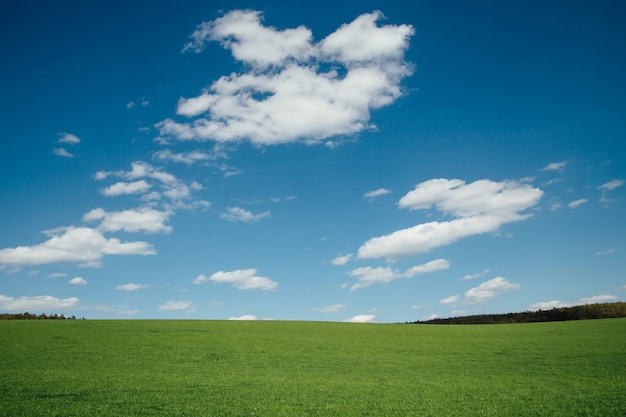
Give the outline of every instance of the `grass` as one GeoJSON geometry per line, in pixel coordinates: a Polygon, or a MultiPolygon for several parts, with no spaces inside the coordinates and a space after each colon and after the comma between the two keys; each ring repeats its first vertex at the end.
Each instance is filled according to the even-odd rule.
{"type": "Polygon", "coordinates": [[[343,416],[626,416],[626,319],[603,320],[531,324],[446,326],[296,322],[146,321],[0,321],[0,416],[343,416]]]}

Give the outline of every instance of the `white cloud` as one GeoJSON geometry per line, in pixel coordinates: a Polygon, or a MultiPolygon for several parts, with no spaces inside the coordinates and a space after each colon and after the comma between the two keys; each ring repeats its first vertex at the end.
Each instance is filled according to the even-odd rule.
{"type": "Polygon", "coordinates": [[[567,164],[567,161],[564,161],[560,162],[554,162],[550,163],[545,167],[540,170],[544,171],[559,171],[563,169],[567,164]]]}
{"type": "Polygon", "coordinates": [[[58,156],[69,158],[74,158],[75,155],[63,148],[54,148],[53,151],[54,154],[58,156]]]}
{"type": "Polygon", "coordinates": [[[334,304],[332,305],[331,305],[319,308],[315,308],[314,310],[325,314],[330,314],[339,312],[346,308],[346,306],[342,304],[334,304]]]}
{"type": "Polygon", "coordinates": [[[542,191],[529,185],[513,181],[494,182],[489,180],[481,180],[468,184],[461,180],[433,179],[418,184],[415,189],[400,199],[397,206],[411,210],[433,208],[457,218],[449,221],[433,221],[397,231],[387,235],[370,239],[358,249],[358,258],[372,258],[385,257],[390,260],[394,260],[427,252],[433,248],[450,244],[464,237],[496,231],[502,224],[528,219],[531,215],[522,212],[536,205],[543,194],[542,191]]]}
{"type": "Polygon", "coordinates": [[[83,216],[83,221],[90,221],[101,220],[98,230],[110,232],[122,231],[131,232],[164,233],[171,233],[172,227],[164,224],[173,213],[170,211],[161,211],[147,207],[126,210],[118,212],[107,212],[101,208],[97,208],[90,211],[83,216]]]}
{"type": "Polygon", "coordinates": [[[236,58],[249,66],[248,72],[223,76],[198,96],[179,100],[177,114],[188,117],[200,117],[190,122],[180,123],[172,119],[166,119],[156,125],[160,132],[160,139],[172,138],[178,140],[210,140],[221,142],[248,140],[254,143],[267,145],[297,141],[318,142],[333,136],[355,133],[369,127],[370,110],[390,104],[403,94],[399,85],[403,78],[411,74],[412,68],[404,60],[404,54],[414,30],[410,25],[377,25],[383,14],[378,12],[361,15],[351,23],[343,26],[318,43],[313,43],[311,31],[304,27],[281,30],[263,25],[260,11],[234,10],[213,21],[201,23],[183,50],[202,51],[208,41],[217,41],[236,58]]]}
{"type": "Polygon", "coordinates": [[[227,319],[230,320],[234,320],[247,321],[251,321],[258,320],[256,316],[252,315],[243,315],[239,317],[231,317],[227,319]]]}
{"type": "Polygon", "coordinates": [[[364,194],[364,197],[371,199],[375,199],[377,197],[391,193],[391,191],[387,189],[383,188],[381,188],[368,192],[364,194]]]}
{"type": "Polygon", "coordinates": [[[538,302],[528,306],[528,311],[544,310],[548,310],[556,308],[560,308],[571,307],[581,305],[600,303],[612,302],[618,300],[620,297],[608,294],[594,296],[582,298],[577,301],[572,302],[556,300],[538,302]]]}
{"type": "Polygon", "coordinates": [[[594,254],[599,256],[601,255],[605,255],[612,254],[617,252],[615,249],[611,248],[609,248],[609,249],[601,251],[594,252],[596,253],[594,254]]]}
{"type": "Polygon", "coordinates": [[[338,256],[330,261],[331,264],[339,266],[347,264],[353,257],[355,255],[351,254],[347,254],[349,255],[338,256]]]}
{"type": "Polygon", "coordinates": [[[193,306],[191,301],[176,301],[170,300],[163,304],[158,307],[159,312],[160,311],[175,311],[188,309],[193,306]]]}
{"type": "Polygon", "coordinates": [[[11,311],[49,311],[79,308],[79,299],[75,297],[61,299],[47,295],[41,296],[22,297],[16,298],[11,297],[0,294],[0,310],[11,311]]]}
{"type": "Polygon", "coordinates": [[[448,269],[450,265],[448,261],[444,259],[438,259],[422,265],[415,266],[408,269],[404,272],[400,272],[389,267],[360,267],[347,272],[347,275],[358,279],[358,282],[351,287],[352,291],[375,284],[382,283],[387,283],[400,278],[410,278],[419,275],[438,271],[448,269]]]}
{"type": "Polygon", "coordinates": [[[571,208],[576,208],[588,202],[588,200],[583,198],[584,199],[581,199],[575,200],[569,203],[568,202],[568,207],[571,208]]]}
{"type": "Polygon", "coordinates": [[[50,238],[41,244],[30,246],[21,246],[14,248],[0,249],[0,270],[8,267],[19,268],[28,265],[37,265],[62,262],[79,262],[86,266],[99,266],[104,255],[152,255],[156,253],[152,246],[146,242],[139,241],[133,242],[123,242],[115,238],[105,238],[98,230],[82,227],[65,227],[43,232],[50,238]]]}
{"type": "Polygon", "coordinates": [[[126,284],[123,284],[116,287],[115,286],[115,290],[128,291],[126,292],[134,291],[147,288],[150,285],[144,284],[139,284],[130,283],[126,284]]]}
{"type": "Polygon", "coordinates": [[[69,133],[63,133],[59,134],[60,138],[57,142],[67,144],[71,145],[74,145],[80,143],[80,137],[79,139],[76,135],[69,133]]]}
{"type": "Polygon", "coordinates": [[[182,163],[190,165],[198,162],[213,161],[227,158],[227,156],[223,150],[217,146],[216,146],[212,153],[197,150],[193,151],[178,153],[174,153],[169,150],[163,150],[155,152],[152,157],[159,160],[169,162],[182,163]]]}
{"type": "Polygon", "coordinates": [[[605,191],[609,191],[620,187],[624,184],[624,180],[615,179],[599,186],[598,189],[605,191]]]}
{"type": "MultiPolygon", "coordinates": [[[[246,290],[253,290],[258,289],[267,291],[275,289],[278,285],[278,282],[273,281],[266,277],[257,276],[257,269],[245,269],[226,272],[224,271],[219,271],[210,276],[208,280],[217,283],[232,283],[237,289],[246,290]]],[[[201,275],[193,283],[200,284],[207,281],[207,279],[201,275]]]]}
{"type": "Polygon", "coordinates": [[[470,280],[478,278],[490,272],[490,270],[489,269],[485,269],[481,271],[473,274],[470,274],[466,275],[461,279],[464,280],[470,280]]]}
{"type": "Polygon", "coordinates": [[[520,289],[520,285],[516,283],[512,283],[501,277],[497,277],[483,283],[478,286],[467,291],[464,296],[465,303],[472,304],[484,303],[498,296],[505,291],[516,290],[520,289]]]}
{"type": "Polygon", "coordinates": [[[227,212],[220,215],[221,218],[232,222],[255,222],[260,220],[271,216],[271,212],[269,210],[258,214],[254,214],[249,211],[239,207],[228,207],[227,212]]]}
{"type": "Polygon", "coordinates": [[[452,304],[457,303],[460,299],[460,295],[453,295],[453,296],[443,299],[439,301],[439,304],[445,305],[448,304],[452,304]]]}
{"type": "Polygon", "coordinates": [[[67,282],[73,285],[85,285],[88,283],[84,278],[80,277],[76,277],[67,282]]]}
{"type": "Polygon", "coordinates": [[[359,323],[367,323],[371,322],[375,319],[376,315],[357,315],[349,319],[343,320],[344,322],[359,323]]]}
{"type": "Polygon", "coordinates": [[[65,277],[69,274],[66,273],[58,272],[56,272],[48,275],[48,277],[52,278],[56,278],[65,277]]]}
{"type": "Polygon", "coordinates": [[[138,194],[145,193],[152,186],[144,180],[138,180],[140,181],[128,182],[118,182],[110,186],[103,189],[102,194],[108,197],[133,194],[138,194]]]}

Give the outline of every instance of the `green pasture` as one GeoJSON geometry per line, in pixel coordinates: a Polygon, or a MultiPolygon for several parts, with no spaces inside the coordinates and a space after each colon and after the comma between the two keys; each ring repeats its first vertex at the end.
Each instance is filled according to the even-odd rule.
{"type": "Polygon", "coordinates": [[[586,321],[499,325],[423,325],[258,321],[254,322],[220,321],[0,321],[0,416],[290,416],[495,416],[626,416],[626,318],[586,321]]]}

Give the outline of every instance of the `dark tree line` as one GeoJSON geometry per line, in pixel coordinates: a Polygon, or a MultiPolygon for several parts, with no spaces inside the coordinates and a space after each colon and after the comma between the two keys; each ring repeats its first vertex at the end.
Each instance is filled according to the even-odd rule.
{"type": "Polygon", "coordinates": [[[592,304],[561,308],[556,308],[549,310],[528,311],[515,313],[464,316],[447,318],[437,318],[425,321],[417,321],[412,323],[429,324],[495,324],[518,323],[582,320],[626,317],[626,303],[622,302],[610,303],[592,304]]]}
{"type": "Polygon", "coordinates": [[[78,319],[75,316],[67,317],[62,314],[55,314],[47,315],[43,313],[39,315],[26,312],[24,313],[17,313],[13,314],[9,313],[4,313],[0,314],[0,320],[74,320],[78,319]]]}

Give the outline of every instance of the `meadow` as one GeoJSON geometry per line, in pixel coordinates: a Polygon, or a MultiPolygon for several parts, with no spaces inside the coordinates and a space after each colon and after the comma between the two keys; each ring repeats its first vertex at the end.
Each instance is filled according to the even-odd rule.
{"type": "Polygon", "coordinates": [[[292,416],[569,416],[626,416],[626,318],[582,321],[495,325],[368,324],[270,321],[102,321],[80,320],[0,321],[0,416],[292,416]]]}

